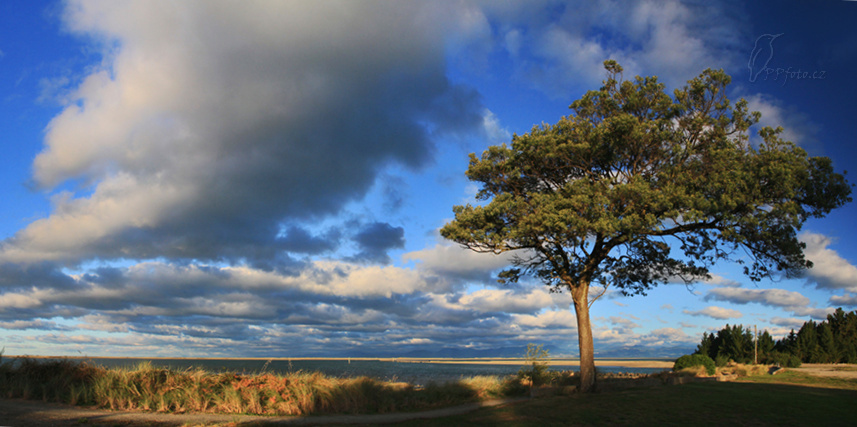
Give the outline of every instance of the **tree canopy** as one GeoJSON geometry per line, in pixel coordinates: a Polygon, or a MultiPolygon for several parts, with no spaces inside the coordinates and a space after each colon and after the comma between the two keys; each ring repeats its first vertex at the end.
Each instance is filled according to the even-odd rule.
{"type": "Polygon", "coordinates": [[[822,217],[850,200],[851,188],[843,174],[834,172],[830,158],[809,156],[804,149],[779,137],[783,129],[761,128],[758,139],[750,139],[749,129],[762,115],[748,111],[747,101],[730,102],[725,93],[731,78],[721,70],[707,70],[670,96],[656,77],[636,77],[632,82],[622,79],[622,68],[614,61],[606,61],[607,78],[599,90],[590,91],[570,105],[571,113],[553,125],[543,124],[522,135],[514,135],[510,145],[492,146],[479,157],[471,153],[467,177],[481,186],[476,198],[484,203],[454,207],[455,219],[440,229],[443,236],[475,251],[499,253],[516,250],[514,266],[500,274],[503,281],[515,281],[525,274],[533,275],[556,291],[570,290],[577,315],[583,391],[594,388],[594,363],[589,310],[589,288],[592,283],[617,289],[626,295],[644,294],[656,284],[681,279],[689,282],[707,277],[711,266],[724,259],[739,262],[753,282],[778,275],[796,277],[813,264],[805,258],[797,233],[809,217],[822,217]]]}

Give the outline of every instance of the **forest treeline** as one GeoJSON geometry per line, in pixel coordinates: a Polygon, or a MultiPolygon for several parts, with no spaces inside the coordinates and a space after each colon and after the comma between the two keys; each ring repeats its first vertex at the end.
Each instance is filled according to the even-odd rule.
{"type": "Polygon", "coordinates": [[[754,346],[754,333],[751,327],[745,329],[742,325],[726,326],[715,334],[703,333],[703,337],[694,354],[702,354],[711,357],[717,366],[724,366],[731,360],[740,363],[750,364],[755,362],[767,364],[777,364],[789,367],[797,367],[802,363],[857,363],[857,310],[846,313],[839,307],[835,312],[828,315],[827,320],[817,323],[812,320],[806,322],[796,333],[793,328],[789,334],[776,342],[766,329],[758,335],[758,348],[754,346]]]}

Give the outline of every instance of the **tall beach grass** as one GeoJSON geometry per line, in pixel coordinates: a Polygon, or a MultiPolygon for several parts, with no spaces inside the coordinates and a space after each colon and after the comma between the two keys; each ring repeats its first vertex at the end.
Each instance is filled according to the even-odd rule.
{"type": "Polygon", "coordinates": [[[34,399],[81,405],[90,405],[117,410],[136,410],[179,413],[188,412],[202,412],[236,414],[301,415],[317,413],[379,413],[427,409],[477,400],[519,394],[525,390],[515,378],[473,377],[454,382],[416,387],[410,384],[383,382],[368,377],[336,378],[316,372],[299,372],[282,375],[262,372],[257,374],[213,373],[200,368],[180,370],[157,367],[146,361],[132,368],[105,368],[87,363],[62,359],[36,360],[23,358],[0,362],[0,397],[34,399]]]}
{"type": "MultiPolygon", "coordinates": [[[[216,373],[199,368],[175,369],[160,367],[144,362],[130,368],[109,368],[67,359],[42,359],[0,359],[0,398],[34,399],[113,409],[179,413],[192,412],[234,414],[283,415],[303,415],[325,413],[381,413],[424,410],[487,399],[527,395],[538,396],[573,393],[578,379],[573,371],[547,371],[536,381],[529,369],[522,369],[516,377],[477,376],[446,383],[430,383],[420,387],[405,383],[384,382],[367,377],[337,378],[314,372],[298,372],[281,375],[263,371],[254,374],[216,373]]],[[[599,381],[605,390],[675,383],[669,378],[683,374],[663,372],[656,374],[599,374],[599,381]]]]}

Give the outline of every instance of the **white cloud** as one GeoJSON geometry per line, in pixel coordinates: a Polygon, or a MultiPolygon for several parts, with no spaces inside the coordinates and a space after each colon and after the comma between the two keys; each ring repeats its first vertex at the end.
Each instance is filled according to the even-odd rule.
{"type": "Polygon", "coordinates": [[[839,296],[831,296],[830,301],[831,305],[852,306],[857,306],[857,295],[849,293],[848,294],[839,296]]]}
{"type": "Polygon", "coordinates": [[[788,328],[797,329],[801,327],[807,320],[792,317],[788,318],[778,317],[774,317],[770,319],[771,323],[775,325],[784,327],[788,328]]]}
{"type": "Polygon", "coordinates": [[[0,309],[26,309],[40,307],[43,305],[41,301],[35,291],[27,293],[19,292],[20,293],[10,292],[4,293],[2,298],[0,298],[0,309]]]}
{"type": "Polygon", "coordinates": [[[640,336],[629,329],[623,328],[613,328],[609,329],[601,328],[596,328],[593,332],[593,338],[598,340],[599,342],[607,345],[614,344],[631,345],[639,342],[640,336]]]}
{"type": "Polygon", "coordinates": [[[830,307],[825,308],[803,307],[792,307],[793,314],[799,316],[807,316],[811,317],[815,319],[826,319],[828,315],[834,312],[836,308],[830,307]]]}
{"type": "Polygon", "coordinates": [[[414,270],[388,266],[362,266],[349,263],[333,261],[317,261],[294,277],[284,276],[275,272],[268,272],[247,267],[227,267],[223,271],[229,274],[228,282],[257,290],[268,289],[293,289],[316,295],[333,295],[347,297],[390,297],[394,294],[409,294],[419,291],[446,290],[445,283],[437,280],[429,281],[414,270]]]}
{"type": "Polygon", "coordinates": [[[47,126],[43,149],[33,161],[33,183],[43,190],[72,189],[56,199],[52,213],[19,231],[0,246],[0,260],[15,262],[61,261],[70,265],[92,259],[150,259],[160,257],[278,265],[278,234],[282,224],[336,215],[350,202],[362,198],[389,164],[418,169],[431,162],[436,135],[500,132],[475,90],[451,82],[446,75],[445,41],[459,30],[471,36],[483,30],[477,15],[467,18],[451,10],[467,6],[375,2],[267,2],[189,1],[176,3],[71,1],[65,5],[64,24],[73,34],[87,36],[103,54],[103,62],[87,69],[87,75],[62,98],[65,107],[47,126]],[[461,19],[445,28],[437,25],[439,15],[461,19]]]}
{"type": "Polygon", "coordinates": [[[497,280],[490,277],[491,272],[511,266],[512,259],[516,254],[509,252],[499,255],[487,253],[480,253],[464,248],[459,245],[447,243],[438,243],[434,247],[406,253],[402,256],[403,262],[416,261],[418,269],[423,269],[439,275],[457,277],[464,280],[480,281],[487,284],[497,280]]]}
{"type": "Polygon", "coordinates": [[[711,317],[717,319],[723,319],[738,318],[743,317],[743,314],[739,311],[716,306],[709,306],[705,308],[697,311],[683,310],[683,313],[688,314],[694,316],[706,316],[711,317]]]}
{"type": "Polygon", "coordinates": [[[88,199],[73,198],[69,192],[60,193],[52,199],[54,214],[47,218],[36,220],[1,245],[0,258],[7,262],[34,262],[48,260],[64,260],[77,258],[79,248],[97,244],[101,240],[128,227],[145,228],[155,226],[168,213],[167,208],[175,206],[188,199],[193,192],[193,188],[177,188],[171,183],[158,180],[142,182],[132,175],[121,173],[104,180],[88,199]]]}
{"type": "Polygon", "coordinates": [[[690,336],[680,329],[674,328],[660,328],[652,331],[644,338],[648,341],[656,340],[656,342],[662,345],[667,342],[690,343],[694,343],[698,342],[698,338],[690,336]]]}
{"type": "Polygon", "coordinates": [[[807,259],[813,262],[813,268],[807,271],[808,279],[816,284],[817,288],[836,289],[842,289],[857,293],[857,267],[847,260],[843,258],[835,251],[827,247],[833,243],[832,238],[817,233],[803,232],[797,237],[806,244],[805,255],[807,259]]]}
{"type": "Polygon", "coordinates": [[[512,134],[508,129],[504,128],[494,113],[486,109],[483,114],[483,127],[488,139],[487,143],[491,145],[495,145],[507,143],[511,140],[512,134]]]}
{"type": "Polygon", "coordinates": [[[632,329],[641,327],[641,325],[631,320],[622,317],[614,316],[609,316],[609,320],[611,324],[619,326],[623,328],[632,329]]]}
{"type": "Polygon", "coordinates": [[[484,312],[531,313],[553,305],[553,299],[550,293],[546,289],[538,288],[526,293],[515,293],[509,290],[484,289],[475,291],[460,298],[458,302],[465,307],[484,312]]]}
{"type": "Polygon", "coordinates": [[[790,308],[807,306],[810,302],[808,298],[797,292],[780,289],[750,289],[725,287],[711,289],[704,299],[724,301],[740,304],[757,303],[765,305],[790,308]]]}
{"type": "MultiPolygon", "coordinates": [[[[764,126],[775,128],[782,126],[784,131],[779,135],[783,139],[805,147],[816,143],[817,127],[811,122],[807,116],[787,106],[781,101],[769,95],[757,94],[742,96],[748,103],[748,110],[761,112],[760,122],[752,128],[755,131],[764,126]]],[[[757,135],[752,135],[751,140],[761,142],[757,135]]]]}
{"type": "Polygon", "coordinates": [[[711,275],[711,278],[703,281],[703,283],[714,286],[729,287],[740,287],[741,283],[731,279],[729,279],[719,275],[711,275]]]}
{"type": "Polygon", "coordinates": [[[516,325],[539,328],[551,328],[572,329],[576,330],[577,323],[575,314],[568,310],[563,310],[559,311],[553,310],[548,310],[535,315],[523,314],[514,314],[512,317],[512,323],[516,325]]]}

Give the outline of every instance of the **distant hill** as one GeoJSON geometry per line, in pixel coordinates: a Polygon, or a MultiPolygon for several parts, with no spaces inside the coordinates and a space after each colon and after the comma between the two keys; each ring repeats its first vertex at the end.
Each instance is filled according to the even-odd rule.
{"type": "MultiPolygon", "coordinates": [[[[475,349],[452,347],[445,347],[436,349],[423,349],[402,353],[372,352],[357,352],[347,355],[353,357],[403,357],[426,358],[520,358],[525,356],[526,348],[522,347],[504,347],[488,349],[475,349]]],[[[597,352],[596,359],[615,358],[627,359],[676,358],[682,355],[693,353],[695,346],[648,347],[644,346],[622,346],[624,347],[608,348],[597,352]]],[[[557,358],[562,357],[576,358],[578,354],[568,354],[566,349],[557,346],[545,345],[544,349],[548,350],[551,357],[557,358]]]]}
{"type": "MultiPolygon", "coordinates": [[[[526,347],[507,347],[487,349],[474,349],[454,347],[444,347],[436,349],[422,349],[401,353],[396,352],[374,351],[352,352],[345,356],[352,357],[366,357],[370,358],[379,357],[403,357],[426,358],[517,358],[524,357],[526,352],[526,347]]],[[[549,351],[552,357],[562,356],[559,352],[558,347],[552,346],[544,346],[545,349],[549,351]]],[[[327,357],[344,357],[341,355],[330,355],[327,357]]]]}
{"type": "MultiPolygon", "coordinates": [[[[526,352],[526,348],[516,347],[502,347],[504,348],[484,349],[452,348],[443,348],[432,351],[420,350],[410,352],[404,357],[443,358],[513,358],[524,357],[526,352]]],[[[548,350],[552,355],[557,348],[551,346],[545,346],[544,349],[548,350]]]]}
{"type": "MultiPolygon", "coordinates": [[[[388,351],[381,349],[358,351],[351,351],[346,354],[339,353],[321,354],[291,354],[290,357],[341,357],[390,358],[401,357],[426,358],[525,358],[526,346],[509,346],[485,349],[475,349],[456,347],[446,347],[430,349],[423,348],[406,352],[388,351]]],[[[636,346],[616,346],[598,349],[595,355],[596,360],[610,358],[630,359],[677,358],[685,354],[692,354],[695,350],[695,346],[672,346],[658,347],[636,346]]],[[[544,349],[548,350],[551,358],[577,358],[578,354],[569,352],[568,346],[544,345],[544,349]]]]}
{"type": "Polygon", "coordinates": [[[599,351],[595,356],[596,360],[608,358],[635,359],[666,358],[677,358],[685,354],[690,354],[694,352],[696,346],[671,346],[657,347],[635,346],[626,346],[599,351]]]}

